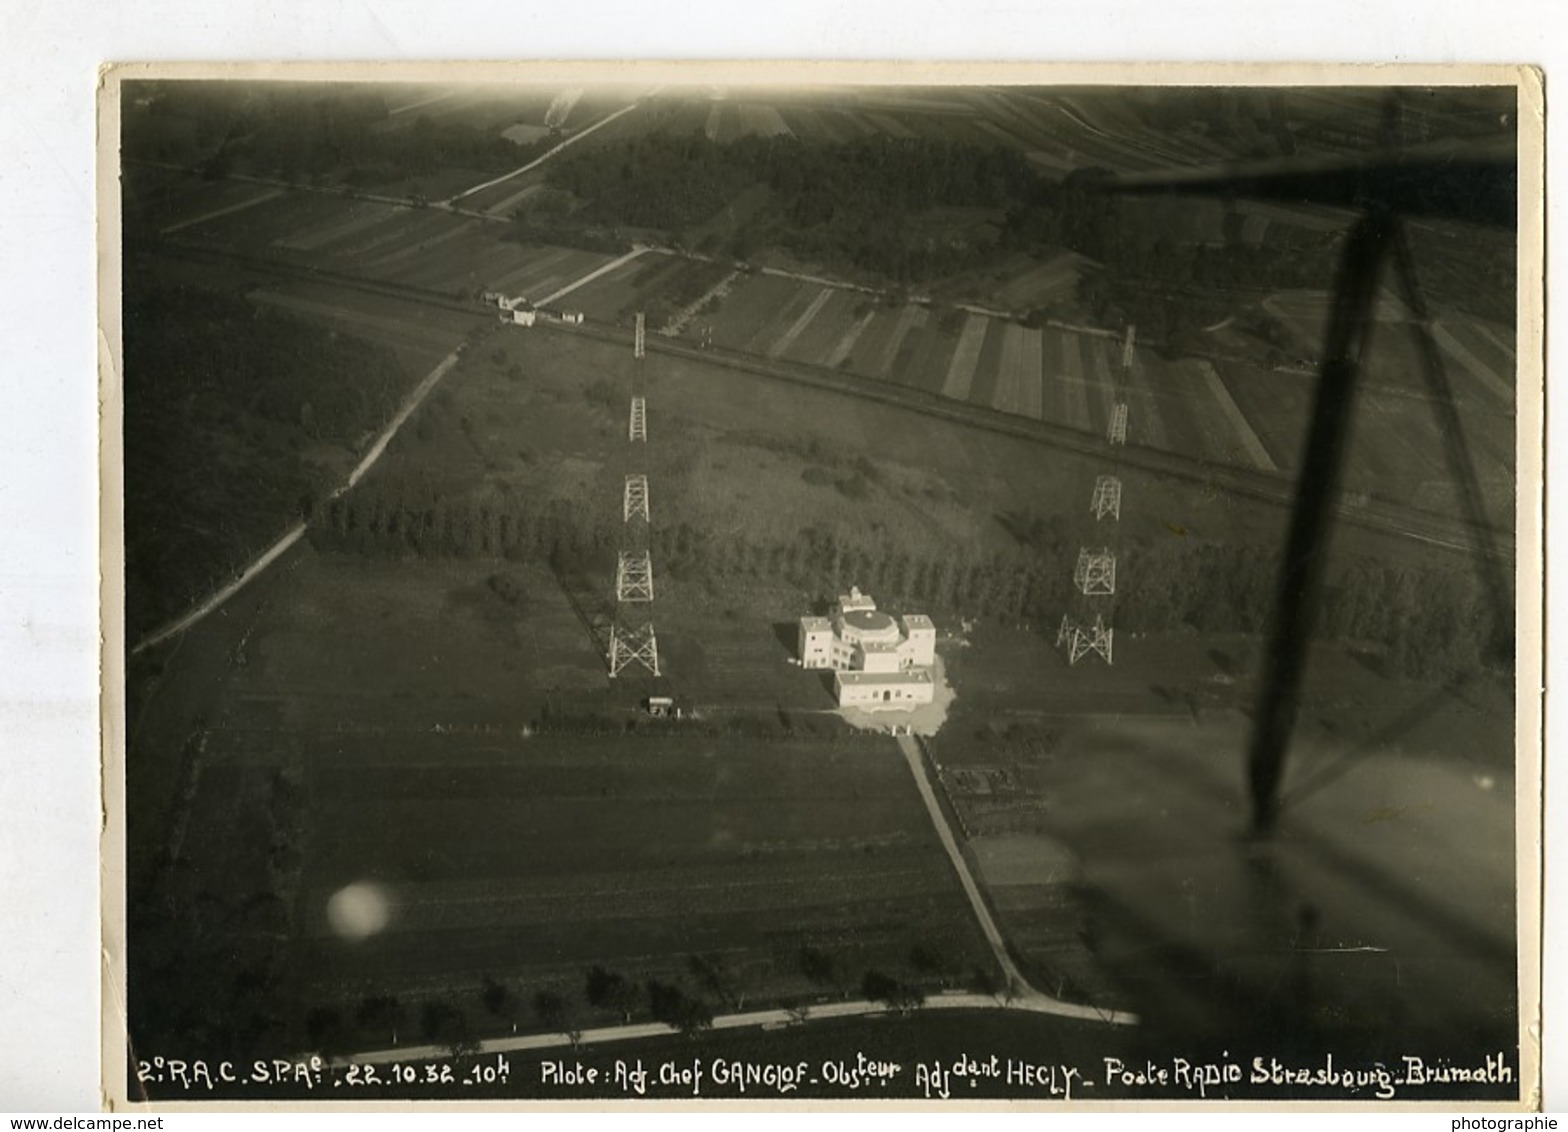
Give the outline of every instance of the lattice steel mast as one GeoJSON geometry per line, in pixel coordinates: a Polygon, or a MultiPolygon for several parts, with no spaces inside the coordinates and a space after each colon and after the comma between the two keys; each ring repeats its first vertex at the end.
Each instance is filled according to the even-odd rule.
{"type": "Polygon", "coordinates": [[[1057,646],[1066,648],[1070,665],[1089,655],[1099,655],[1109,664],[1114,662],[1114,616],[1119,538],[1115,524],[1119,524],[1123,492],[1122,480],[1114,472],[1119,470],[1119,449],[1126,443],[1129,409],[1127,398],[1128,375],[1134,362],[1135,326],[1129,324],[1123,341],[1111,416],[1107,432],[1107,445],[1112,449],[1113,473],[1096,476],[1089,509],[1095,520],[1097,546],[1081,545],[1074,565],[1073,582],[1076,593],[1073,612],[1064,613],[1057,635],[1057,646]],[[1101,522],[1108,519],[1114,524],[1108,541],[1098,534],[1101,522]]]}
{"type": "MultiPolygon", "coordinates": [[[[657,642],[651,609],[655,596],[653,567],[649,545],[649,524],[651,520],[648,477],[645,472],[629,472],[624,479],[622,506],[623,526],[615,580],[616,611],[611,624],[608,658],[609,676],[615,678],[631,664],[640,664],[655,676],[661,675],[657,642]],[[631,618],[632,607],[637,607],[641,616],[631,618]]],[[[634,453],[645,455],[647,449],[645,377],[643,370],[645,351],[645,317],[641,311],[635,317],[633,370],[628,425],[628,443],[634,453]]]]}

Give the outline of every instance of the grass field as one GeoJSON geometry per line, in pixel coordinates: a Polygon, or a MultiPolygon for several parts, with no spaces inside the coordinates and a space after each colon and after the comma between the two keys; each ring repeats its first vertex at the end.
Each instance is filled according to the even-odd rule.
{"type": "Polygon", "coordinates": [[[342,743],[309,786],[334,821],[313,839],[300,897],[305,962],[338,994],[368,980],[401,989],[432,979],[454,991],[477,987],[484,973],[575,991],[587,966],[598,963],[645,977],[683,980],[689,955],[722,956],[737,994],[760,999],[813,993],[797,964],[800,947],[827,940],[849,972],[899,961],[925,939],[963,962],[979,959],[962,901],[901,767],[888,749],[808,743],[746,744],[680,739],[532,740],[476,751],[484,740],[409,741],[380,739],[342,743]],[[381,884],[396,908],[395,928],[364,946],[350,946],[332,935],[320,914],[332,892],[355,881],[381,884]]]}
{"type": "Polygon", "coordinates": [[[477,326],[484,325],[475,317],[392,298],[345,291],[341,289],[303,283],[253,289],[248,296],[255,305],[290,311],[354,336],[390,345],[409,359],[412,366],[427,370],[454,349],[477,326]]]}
{"type": "Polygon", "coordinates": [[[203,784],[184,851],[222,877],[231,871],[224,845],[223,792],[298,752],[311,808],[298,907],[300,962],[323,997],[350,996],[368,983],[403,994],[436,986],[467,990],[485,973],[575,986],[588,963],[635,964],[638,976],[676,976],[692,952],[725,954],[745,993],[806,992],[795,957],[804,942],[831,940],[846,964],[897,962],[920,937],[967,958],[972,944],[961,900],[892,745],[825,739],[741,743],[689,734],[668,738],[522,737],[552,695],[604,690],[602,663],[544,571],[522,570],[530,608],[521,620],[483,586],[486,565],[379,563],[306,554],[246,636],[242,666],[230,672],[208,741],[203,784]],[[353,946],[332,935],[323,917],[327,898],[350,881],[375,882],[394,894],[396,921],[385,936],[353,946]]]}
{"type": "Polygon", "coordinates": [[[160,225],[166,233],[188,243],[263,255],[286,263],[336,271],[458,295],[489,289],[543,295],[609,261],[611,256],[501,239],[504,226],[431,209],[414,209],[346,197],[239,184],[217,193],[194,177],[174,178],[174,193],[166,204],[155,187],[141,190],[149,221],[160,225]]]}
{"type": "Polygon", "coordinates": [[[571,304],[592,319],[629,326],[639,309],[648,316],[650,331],[662,331],[670,320],[681,316],[735,270],[727,265],[683,258],[678,256],[644,254],[593,280],[572,293],[571,304]]]}
{"type": "MultiPolygon", "coordinates": [[[[562,992],[581,1021],[593,1020],[580,992],[589,965],[681,984],[718,1006],[837,993],[802,974],[799,953],[807,945],[830,954],[847,991],[870,966],[907,976],[911,949],[924,946],[964,979],[985,954],[949,868],[893,744],[818,735],[791,740],[723,739],[692,731],[665,737],[525,736],[532,712],[580,672],[602,687],[603,671],[567,608],[533,575],[526,636],[484,606],[483,567],[365,562],[305,553],[251,617],[203,728],[202,763],[181,842],[180,906],[243,904],[250,893],[283,895],[291,904],[284,921],[300,1010],[330,1008],[347,1017],[369,996],[456,1003],[480,1032],[505,1026],[476,1007],[485,978],[500,980],[521,1000],[544,988],[562,992]],[[388,901],[388,928],[367,940],[346,940],[332,930],[326,913],[333,894],[352,883],[374,886],[388,901]],[[263,816],[269,785],[280,773],[293,776],[306,803],[293,834],[280,834],[263,816]],[[279,894],[267,866],[269,841],[286,835],[300,859],[295,892],[279,894]],[[723,982],[695,981],[694,955],[723,982]]],[[[201,677],[175,659],[162,679],[162,710],[201,677]]]]}

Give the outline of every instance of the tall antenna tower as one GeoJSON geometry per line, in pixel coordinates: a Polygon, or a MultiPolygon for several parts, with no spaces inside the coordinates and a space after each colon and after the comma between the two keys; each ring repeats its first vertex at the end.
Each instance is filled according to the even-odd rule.
{"type": "Polygon", "coordinates": [[[1121,446],[1125,444],[1128,418],[1128,404],[1124,401],[1117,401],[1114,406],[1113,412],[1108,432],[1108,442],[1114,446],[1121,446]]]}
{"type": "MultiPolygon", "coordinates": [[[[631,665],[639,664],[655,676],[661,676],[656,638],[651,609],[655,596],[653,566],[649,547],[650,495],[647,473],[640,471],[625,474],[622,504],[623,526],[615,580],[615,614],[611,624],[608,657],[609,677],[614,678],[631,665]]],[[[642,369],[645,352],[645,317],[641,311],[635,317],[634,352],[627,442],[634,459],[647,453],[645,376],[642,369]]]]}
{"type": "Polygon", "coordinates": [[[1119,477],[1112,475],[1097,475],[1091,503],[1091,510],[1098,521],[1108,516],[1119,520],[1122,489],[1122,484],[1119,477]]]}
{"type": "Polygon", "coordinates": [[[1136,327],[1129,324],[1124,337],[1106,442],[1112,453],[1112,472],[1096,476],[1089,508],[1095,522],[1095,546],[1081,546],[1073,569],[1073,610],[1063,615],[1057,637],[1057,646],[1066,648],[1070,665],[1090,655],[1099,655],[1108,665],[1114,661],[1114,618],[1119,538],[1117,530],[1120,521],[1123,487],[1119,472],[1119,450],[1125,445],[1129,413],[1127,397],[1128,376],[1134,361],[1136,327]],[[1112,526],[1108,540],[1102,532],[1102,524],[1108,519],[1112,526]]]}

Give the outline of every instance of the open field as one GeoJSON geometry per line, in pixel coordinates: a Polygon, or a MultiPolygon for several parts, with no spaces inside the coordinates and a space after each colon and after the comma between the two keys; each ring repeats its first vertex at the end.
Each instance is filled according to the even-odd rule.
{"type": "Polygon", "coordinates": [[[437,87],[413,88],[380,127],[387,130],[411,129],[421,117],[437,125],[463,124],[488,132],[502,132],[512,125],[521,123],[542,126],[550,109],[565,92],[535,88],[474,88],[457,86],[444,89],[437,87]]]}
{"type": "Polygon", "coordinates": [[[256,305],[291,311],[350,335],[388,344],[410,360],[410,366],[427,368],[452,351],[472,331],[485,325],[479,317],[386,296],[373,295],[320,284],[288,283],[254,289],[247,296],[256,305]]]}
{"type": "MultiPolygon", "coordinates": [[[[683,331],[688,340],[712,328],[716,344],[794,362],[816,355],[830,368],[886,369],[885,380],[943,394],[985,408],[997,409],[1004,342],[1016,334],[1009,361],[1021,369],[1000,404],[1027,418],[1034,415],[1033,333],[984,315],[949,315],[921,307],[891,308],[851,291],[836,291],[819,305],[823,287],[774,275],[736,275],[716,265],[661,255],[627,261],[572,293],[571,306],[587,299],[627,320],[643,298],[629,281],[640,274],[653,279],[652,293],[673,296],[693,295],[715,278],[731,289],[714,310],[688,320],[683,331]]],[[[1284,370],[1265,371],[1233,360],[1168,359],[1140,347],[1125,386],[1120,388],[1118,350],[1108,337],[1047,328],[1040,332],[1040,418],[1093,436],[1101,433],[1118,396],[1129,402],[1129,442],[1245,468],[1292,470],[1299,447],[1313,376],[1284,370]]],[[[1413,347],[1390,328],[1375,339],[1364,410],[1355,426],[1375,439],[1351,445],[1346,485],[1353,502],[1394,503],[1446,517],[1459,515],[1459,497],[1442,443],[1422,446],[1400,432],[1412,426],[1434,438],[1439,435],[1425,393],[1409,389],[1413,347]],[[1391,464],[1379,447],[1409,453],[1409,464],[1391,464]],[[1395,350],[1391,361],[1379,361],[1379,351],[1395,350]]],[[[1460,405],[1489,516],[1504,530],[1511,524],[1512,418],[1484,391],[1460,405]],[[1493,415],[1477,413],[1484,400],[1493,415]]],[[[514,267],[505,277],[523,284],[537,279],[552,286],[563,274],[607,262],[603,256],[518,245],[519,252],[488,250],[514,267]]],[[[427,283],[452,271],[397,251],[379,269],[427,283]]],[[[1507,358],[1508,335],[1477,322],[1479,346],[1507,358]]]]}
{"type": "MultiPolygon", "coordinates": [[[[907,409],[736,372],[717,357],[710,361],[651,352],[645,363],[650,384],[650,453],[663,480],[664,513],[717,532],[753,529],[763,513],[786,531],[798,522],[855,528],[865,525],[865,504],[801,478],[801,468],[865,455],[881,472],[872,486],[873,522],[892,539],[903,529],[926,542],[939,530],[945,545],[1001,550],[1013,542],[994,518],[1007,512],[1075,515],[1086,509],[1101,461],[938,419],[907,409]],[[721,473],[727,488],[713,491],[714,475],[695,471],[702,460],[711,473],[721,473]]],[[[1271,546],[1282,534],[1283,509],[1192,487],[1125,465],[1119,473],[1138,507],[1123,511],[1123,538],[1170,539],[1174,528],[1198,540],[1238,540],[1271,546]]],[[[614,453],[613,439],[623,435],[622,422],[582,401],[583,373],[629,381],[629,340],[620,346],[568,333],[511,331],[504,336],[507,350],[540,385],[526,398],[505,401],[521,428],[543,403],[602,423],[605,459],[614,453]]],[[[1397,538],[1346,528],[1341,546],[1418,563],[1426,551],[1397,538]]]]}
{"type": "Polygon", "coordinates": [[[367,986],[400,994],[477,989],[483,973],[575,988],[590,963],[634,967],[636,977],[678,977],[688,954],[723,954],[742,994],[805,992],[794,956],[803,943],[830,939],[851,972],[862,962],[896,962],[919,937],[966,957],[971,949],[966,913],[892,745],[823,740],[738,743],[689,733],[666,738],[523,737],[551,695],[604,683],[602,665],[544,572],[524,571],[531,606],[521,619],[483,587],[484,564],[411,566],[305,554],[247,635],[241,667],[231,671],[207,735],[203,778],[184,852],[224,877],[222,801],[238,779],[267,772],[294,751],[310,806],[303,833],[296,961],[311,973],[309,1001],[355,1000],[367,986]],[[387,934],[355,945],[333,936],[323,915],[330,894],[354,880],[381,885],[397,910],[387,934]],[[604,830],[585,843],[581,830],[604,830]]]}
{"type": "MultiPolygon", "coordinates": [[[[692,325],[710,328],[715,346],[827,367],[946,395],[975,405],[1099,434],[1107,427],[1115,402],[1129,403],[1128,442],[1242,467],[1290,471],[1297,462],[1316,374],[1263,369],[1237,360],[1169,359],[1150,349],[1135,349],[1133,369],[1123,377],[1119,340],[1050,328],[1034,329],[980,314],[947,321],[923,306],[888,307],[853,291],[828,292],[809,283],[764,275],[743,277],[717,308],[692,325]]],[[[1405,327],[1393,316],[1374,339],[1346,475],[1347,491],[1451,514],[1457,497],[1429,395],[1419,383],[1419,359],[1405,327]]],[[[1454,313],[1438,325],[1438,340],[1451,358],[1450,372],[1492,521],[1507,527],[1512,504],[1512,360],[1506,333],[1454,313]]],[[[1313,297],[1302,295],[1275,307],[1296,325],[1317,327],[1313,297]]],[[[622,321],[638,300],[636,280],[625,270],[611,302],[622,321]]]]}
{"type": "MultiPolygon", "coordinates": [[[[167,655],[136,748],[173,750],[197,735],[200,752],[183,811],[181,900],[222,904],[269,892],[282,906],[300,1006],[348,1013],[371,994],[469,1001],[487,975],[524,990],[576,987],[590,962],[689,984],[692,954],[722,966],[728,994],[761,998],[819,993],[798,969],[801,946],[828,949],[850,985],[866,965],[904,973],[917,943],[963,979],[984,953],[899,761],[887,741],[843,740],[835,723],[812,720],[827,699],[819,678],[790,668],[769,621],[798,611],[786,597],[714,603],[677,594],[661,626],[671,669],[726,710],[791,708],[792,725],[771,739],[612,737],[563,741],[523,734],[560,710],[605,710],[603,669],[594,641],[551,574],[531,564],[378,561],[299,550],[258,603],[237,606],[245,626],[220,618],[191,632],[225,638],[222,684],[167,655]],[[325,901],[351,881],[380,886],[396,910],[387,932],[352,945],[323,929],[325,901]],[[295,818],[236,824],[224,818],[230,804],[275,811],[280,780],[307,802],[295,818]],[[511,570],[528,599],[522,612],[503,602],[485,581],[499,569],[511,570]],[[282,837],[293,847],[295,869],[280,879],[263,843],[282,837]],[[603,819],[619,832],[590,853],[573,834],[603,819]],[[206,709],[200,721],[167,706],[198,702],[206,709]],[[627,902],[633,888],[654,902],[644,909],[627,902]],[[206,681],[206,697],[190,697],[190,680],[206,681]]],[[[431,401],[428,435],[404,433],[364,485],[374,491],[414,476],[440,495],[460,487],[503,495],[539,467],[570,503],[592,499],[603,485],[595,452],[617,446],[578,392],[578,368],[554,370],[522,399],[500,366],[475,360],[431,401]],[[573,466],[586,494],[572,495],[573,466]]],[[[673,426],[713,393],[668,371],[653,376],[664,407],[650,427],[673,426]]],[[[678,513],[697,493],[675,474],[655,505],[678,513]]],[[[542,357],[518,353],[525,372],[543,373],[542,357]]],[[[744,483],[721,506],[747,507],[744,483]]],[[[225,930],[246,937],[250,918],[225,930]]],[[[552,341],[514,334],[511,344],[552,341]]]]}
{"type": "Polygon", "coordinates": [[[412,310],[396,300],[379,300],[368,296],[360,302],[344,301],[341,290],[299,285],[283,289],[258,289],[247,296],[254,305],[302,315],[348,334],[389,345],[409,359],[412,365],[432,365],[462,341],[465,331],[473,326],[473,321],[447,312],[432,312],[427,309],[412,310]]]}
{"type": "Polygon", "coordinates": [[[501,239],[503,226],[432,209],[414,209],[345,197],[248,186],[249,195],[196,195],[170,213],[164,231],[186,243],[271,258],[283,263],[334,271],[461,296],[489,289],[542,296],[610,261],[612,256],[501,239]]]}
{"type": "MultiPolygon", "coordinates": [[[[847,989],[868,966],[904,974],[912,947],[925,946],[965,980],[985,952],[892,743],[839,738],[722,739],[697,730],[668,736],[526,736],[530,718],[569,668],[604,676],[566,606],[530,573],[533,607],[520,623],[486,608],[482,566],[379,564],[303,554],[244,631],[202,732],[199,779],[190,796],[179,851],[186,863],[176,899],[207,908],[272,893],[290,905],[281,911],[300,1012],[330,1010],[347,1019],[368,996],[447,1002],[467,1011],[475,1031],[505,1028],[473,1005],[487,977],[503,982],[522,1001],[547,988],[577,1003],[590,965],[683,985],[718,1006],[823,993],[801,972],[799,952],[809,945],[830,955],[847,989]],[[387,900],[388,928],[366,940],[344,939],[327,922],[331,896],[353,883],[371,886],[387,900]],[[259,814],[280,775],[308,799],[291,830],[276,830],[259,814]],[[299,854],[294,891],[280,892],[268,869],[267,840],[281,835],[299,854]],[[723,981],[694,982],[694,955],[723,981]]],[[[167,705],[200,676],[172,657],[156,694],[167,705]]]]}
{"type": "Polygon", "coordinates": [[[149,165],[129,165],[123,172],[120,189],[125,223],[129,232],[170,234],[221,216],[237,206],[248,208],[261,203],[277,191],[274,187],[238,180],[206,180],[191,173],[149,165]]]}
{"type": "MultiPolygon", "coordinates": [[[[724,281],[728,291],[679,323],[688,341],[710,333],[714,345],[755,355],[827,367],[946,395],[976,405],[1094,433],[1104,430],[1116,399],[1130,404],[1128,442],[1247,468],[1292,470],[1298,456],[1312,381],[1310,370],[1262,369],[1231,357],[1171,359],[1140,347],[1124,383],[1115,341],[1053,329],[1033,330],[981,314],[955,320],[918,304],[890,308],[871,296],[767,274],[735,275],[723,264],[659,255],[631,260],[573,293],[570,305],[604,321],[625,323],[636,309],[651,309],[657,323],[679,316],[724,281]]],[[[179,238],[461,296],[490,287],[539,297],[611,261],[606,255],[504,241],[482,221],[349,199],[267,190],[221,191],[194,178],[141,169],[135,196],[152,219],[179,238]]],[[[1367,363],[1354,441],[1347,450],[1346,490],[1354,496],[1406,504],[1438,514],[1455,515],[1460,493],[1445,452],[1451,447],[1420,376],[1420,359],[1402,305],[1385,297],[1367,363]]],[[[1455,311],[1442,311],[1434,326],[1489,518],[1506,527],[1512,506],[1514,356],[1511,331],[1455,311]]],[[[1310,368],[1326,311],[1324,293],[1300,291],[1272,295],[1261,307],[1291,333],[1310,368]]],[[[1002,288],[1021,302],[1067,285],[1075,265],[1066,257],[1016,273],[1002,288]]],[[[1213,342],[1222,351],[1233,331],[1219,330],[1213,342]]],[[[1269,224],[1287,222],[1269,211],[1269,224]]]]}
{"type": "Polygon", "coordinates": [[[598,277],[572,293],[570,304],[593,319],[619,325],[630,325],[639,309],[647,314],[650,331],[663,331],[668,320],[679,317],[734,271],[729,266],[670,255],[643,254],[598,277]]]}

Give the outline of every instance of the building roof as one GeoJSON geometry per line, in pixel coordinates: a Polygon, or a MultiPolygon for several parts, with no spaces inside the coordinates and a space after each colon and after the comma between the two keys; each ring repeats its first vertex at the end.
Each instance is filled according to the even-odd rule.
{"type": "Polygon", "coordinates": [[[845,611],[860,610],[872,610],[876,608],[875,602],[870,595],[862,593],[857,586],[852,586],[849,595],[840,595],[839,602],[840,608],[845,611]]]}
{"type": "Polygon", "coordinates": [[[842,613],[842,619],[846,625],[863,633],[884,631],[896,627],[891,615],[872,609],[867,610],[852,610],[842,613]]]}
{"type": "Polygon", "coordinates": [[[800,625],[802,629],[813,631],[829,631],[832,627],[832,621],[826,617],[812,616],[800,617],[800,625]]]}
{"type": "Polygon", "coordinates": [[[906,629],[913,629],[920,628],[927,629],[934,628],[934,623],[929,616],[922,614],[905,614],[903,618],[906,629]]]}
{"type": "Polygon", "coordinates": [[[880,673],[856,671],[835,671],[835,678],[840,683],[854,686],[875,685],[911,685],[932,683],[931,673],[925,669],[910,669],[897,672],[880,673]]]}

